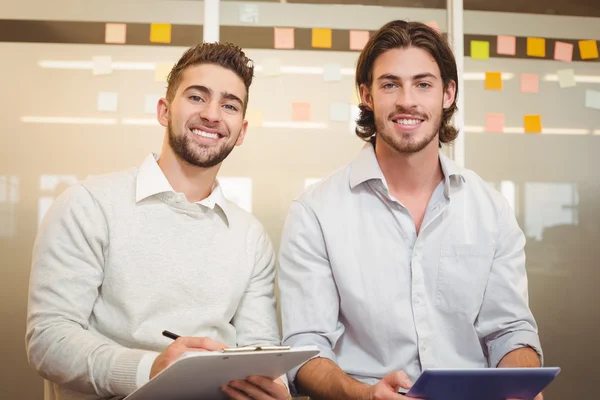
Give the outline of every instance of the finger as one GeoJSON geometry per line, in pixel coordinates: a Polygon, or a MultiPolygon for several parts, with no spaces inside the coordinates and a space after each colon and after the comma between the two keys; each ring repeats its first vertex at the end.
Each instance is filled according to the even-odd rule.
{"type": "Polygon", "coordinates": [[[252,399],[243,393],[243,392],[239,391],[228,385],[225,385],[221,387],[222,392],[226,394],[229,399],[238,400],[250,400],[252,399]]]}
{"type": "Polygon", "coordinates": [[[274,398],[279,398],[287,396],[288,392],[286,387],[280,379],[278,379],[275,381],[269,378],[261,376],[251,376],[247,378],[247,381],[260,389],[268,394],[274,398]]]}
{"type": "Polygon", "coordinates": [[[202,349],[210,351],[214,351],[221,350],[227,347],[226,345],[218,341],[205,337],[180,337],[175,341],[180,345],[182,345],[188,348],[202,349]]]}
{"type": "Polygon", "coordinates": [[[230,386],[246,395],[247,396],[252,399],[259,400],[271,400],[274,398],[260,388],[254,385],[247,381],[243,380],[236,380],[229,383],[229,387],[230,386]]]}
{"type": "Polygon", "coordinates": [[[409,378],[407,374],[403,371],[395,371],[388,374],[383,379],[387,384],[391,386],[396,390],[400,387],[405,389],[409,389],[412,387],[412,383],[409,378]]]}

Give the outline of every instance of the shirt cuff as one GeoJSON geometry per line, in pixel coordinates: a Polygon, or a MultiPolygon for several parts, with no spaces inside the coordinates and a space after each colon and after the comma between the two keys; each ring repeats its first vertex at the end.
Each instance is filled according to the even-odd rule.
{"type": "Polygon", "coordinates": [[[136,387],[139,388],[145,384],[150,380],[150,374],[154,360],[158,357],[159,353],[150,352],[144,355],[141,359],[138,365],[136,379],[136,387]]]}
{"type": "Polygon", "coordinates": [[[540,359],[540,365],[543,366],[543,354],[540,342],[539,337],[535,332],[527,331],[517,331],[508,333],[496,339],[492,342],[488,344],[489,363],[492,368],[496,368],[505,355],[512,351],[520,348],[529,347],[536,351],[540,359]]]}

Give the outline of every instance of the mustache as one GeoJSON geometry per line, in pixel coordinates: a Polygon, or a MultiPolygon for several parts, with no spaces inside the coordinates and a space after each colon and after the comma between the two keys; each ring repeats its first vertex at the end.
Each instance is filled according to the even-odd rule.
{"type": "Polygon", "coordinates": [[[421,113],[415,110],[400,106],[401,107],[396,107],[395,111],[389,114],[388,119],[390,119],[396,115],[401,114],[409,115],[415,117],[420,118],[424,120],[428,120],[429,119],[427,115],[423,113],[421,113]]]}

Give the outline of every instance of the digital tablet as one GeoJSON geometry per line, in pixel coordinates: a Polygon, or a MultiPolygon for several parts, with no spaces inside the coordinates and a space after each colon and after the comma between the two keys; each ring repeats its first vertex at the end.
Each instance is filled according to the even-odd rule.
{"type": "Polygon", "coordinates": [[[518,399],[531,400],[553,381],[560,371],[558,367],[550,368],[489,368],[467,369],[444,369],[436,368],[425,370],[406,395],[410,397],[429,400],[495,400],[518,399]]]}
{"type": "Polygon", "coordinates": [[[144,385],[125,398],[127,400],[187,400],[208,399],[213,400],[228,399],[219,388],[233,380],[241,380],[253,375],[265,376],[275,379],[319,353],[316,347],[304,347],[283,349],[259,348],[255,351],[244,349],[231,349],[226,351],[210,352],[192,352],[186,353],[175,362],[144,385]]]}

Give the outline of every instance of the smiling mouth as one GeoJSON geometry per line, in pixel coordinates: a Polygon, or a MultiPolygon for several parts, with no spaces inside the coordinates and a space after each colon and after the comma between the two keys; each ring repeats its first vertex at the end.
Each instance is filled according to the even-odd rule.
{"type": "Polygon", "coordinates": [[[223,136],[217,133],[213,133],[204,131],[200,129],[192,129],[191,132],[195,135],[206,138],[213,139],[219,139],[223,137],[223,136]]]}
{"type": "Polygon", "coordinates": [[[395,123],[400,125],[409,126],[417,125],[423,122],[423,120],[419,119],[412,119],[401,118],[397,119],[391,120],[395,123]]]}

